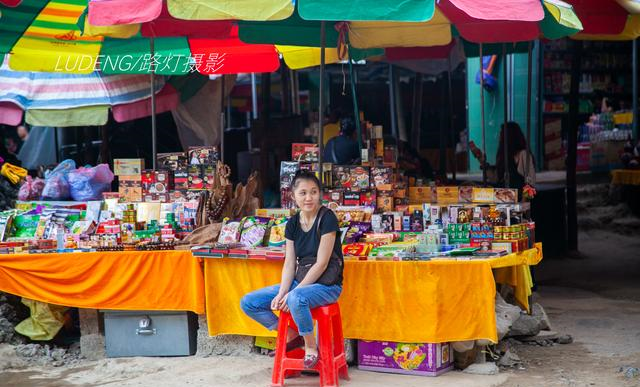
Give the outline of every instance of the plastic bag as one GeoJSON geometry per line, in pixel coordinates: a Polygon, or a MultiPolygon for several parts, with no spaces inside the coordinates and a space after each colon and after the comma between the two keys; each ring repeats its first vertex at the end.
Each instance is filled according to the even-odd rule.
{"type": "Polygon", "coordinates": [[[107,164],[101,164],[95,167],[89,168],[82,167],[68,174],[68,180],[70,188],[70,193],[73,200],[78,201],[100,200],[102,197],[102,193],[110,190],[112,181],[114,177],[107,164]]]}
{"type": "Polygon", "coordinates": [[[45,181],[41,178],[37,178],[33,179],[31,176],[27,176],[24,182],[20,188],[18,194],[18,199],[22,201],[34,200],[38,200],[41,196],[45,185],[45,181]]]}
{"type": "Polygon", "coordinates": [[[66,200],[70,198],[69,185],[67,180],[67,176],[70,171],[74,170],[76,165],[73,160],[64,160],[53,170],[45,173],[45,184],[42,193],[42,198],[50,200],[66,200]]]}
{"type": "Polygon", "coordinates": [[[22,303],[28,307],[31,312],[30,317],[22,321],[15,327],[15,331],[22,335],[26,336],[33,340],[47,341],[53,339],[64,325],[64,314],[68,307],[55,305],[23,298],[22,303]]]}

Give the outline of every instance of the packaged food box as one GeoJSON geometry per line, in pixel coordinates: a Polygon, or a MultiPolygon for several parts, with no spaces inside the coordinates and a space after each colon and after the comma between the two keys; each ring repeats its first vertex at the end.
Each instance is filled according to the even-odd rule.
{"type": "Polygon", "coordinates": [[[352,190],[365,190],[369,189],[369,182],[370,178],[369,173],[369,167],[354,166],[349,168],[349,174],[350,186],[352,190]]]}
{"type": "Polygon", "coordinates": [[[114,175],[118,176],[123,175],[140,175],[145,167],[144,159],[114,159],[114,175]]]}
{"type": "Polygon", "coordinates": [[[189,165],[215,165],[220,159],[220,155],[217,147],[213,146],[192,146],[188,148],[188,155],[189,165]]]}
{"type": "Polygon", "coordinates": [[[432,201],[432,192],[431,187],[409,187],[408,191],[409,193],[409,200],[410,204],[419,204],[428,203],[432,201]]]}
{"type": "Polygon", "coordinates": [[[141,177],[141,182],[144,194],[150,192],[155,181],[155,175],[154,170],[151,170],[147,169],[142,172],[141,177]]]}
{"type": "Polygon", "coordinates": [[[188,190],[189,188],[189,178],[188,180],[189,174],[188,169],[184,168],[180,168],[175,171],[174,172],[174,186],[176,190],[188,190]]]}
{"type": "Polygon", "coordinates": [[[458,203],[459,197],[459,191],[458,187],[454,186],[444,186],[440,187],[436,187],[437,197],[437,202],[443,204],[458,203]]]}
{"type": "Polygon", "coordinates": [[[362,206],[366,206],[375,207],[377,203],[377,197],[376,192],[374,189],[373,191],[369,190],[368,191],[364,191],[360,192],[360,205],[362,206]]]}
{"type": "Polygon", "coordinates": [[[517,189],[501,188],[497,188],[494,190],[495,200],[496,203],[516,203],[518,200],[518,193],[517,189]]]}
{"type": "Polygon", "coordinates": [[[280,167],[280,186],[281,190],[283,189],[287,189],[291,188],[291,184],[294,176],[296,172],[300,169],[300,163],[298,162],[282,161],[280,167]]]}
{"type": "Polygon", "coordinates": [[[256,209],[255,214],[256,216],[261,217],[280,218],[285,217],[289,217],[293,215],[293,211],[290,209],[270,208],[268,209],[256,209]]]}
{"type": "Polygon", "coordinates": [[[308,162],[318,162],[319,156],[319,149],[317,144],[309,143],[292,143],[292,155],[291,159],[295,161],[308,162]]]}
{"type": "Polygon", "coordinates": [[[118,192],[122,201],[127,202],[138,202],[142,201],[143,191],[141,186],[130,186],[120,184],[118,192]]]}
{"type": "Polygon", "coordinates": [[[205,166],[203,172],[203,177],[204,185],[205,189],[209,190],[212,189],[215,183],[215,167],[213,166],[205,166]]]}
{"type": "Polygon", "coordinates": [[[344,194],[343,204],[346,206],[356,206],[360,205],[360,192],[355,191],[345,191],[344,194]]]}
{"type": "Polygon", "coordinates": [[[358,368],[364,370],[426,376],[437,376],[453,369],[453,356],[452,349],[449,343],[440,343],[436,344],[426,343],[404,343],[358,340],[358,368]]]}
{"type": "Polygon", "coordinates": [[[376,188],[382,185],[389,185],[393,183],[393,169],[384,167],[371,167],[371,181],[376,188]]]}
{"type": "Polygon", "coordinates": [[[471,186],[460,186],[459,189],[459,198],[458,202],[461,203],[472,203],[473,201],[473,187],[471,186]]]}
{"type": "Polygon", "coordinates": [[[494,203],[495,199],[494,194],[494,188],[480,188],[474,187],[472,190],[472,201],[475,203],[494,203]]]}
{"type": "Polygon", "coordinates": [[[203,169],[201,165],[191,165],[188,169],[188,190],[203,190],[204,188],[203,169]]]}
{"type": "Polygon", "coordinates": [[[377,205],[378,211],[384,212],[389,211],[393,211],[394,205],[393,191],[377,191],[377,205]]]}
{"type": "Polygon", "coordinates": [[[153,175],[154,176],[153,181],[148,190],[149,193],[156,194],[168,194],[170,190],[174,189],[173,178],[173,172],[166,170],[156,170],[153,175]]]}
{"type": "Polygon", "coordinates": [[[187,167],[188,163],[188,158],[186,152],[173,152],[171,153],[158,153],[156,157],[156,164],[158,169],[175,171],[175,170],[187,167]]]}

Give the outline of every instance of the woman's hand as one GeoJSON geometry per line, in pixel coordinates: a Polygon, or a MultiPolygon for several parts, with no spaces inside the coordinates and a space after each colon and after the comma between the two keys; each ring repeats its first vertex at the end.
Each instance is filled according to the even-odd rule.
{"type": "Polygon", "coordinates": [[[281,310],[289,313],[289,309],[286,302],[288,294],[289,293],[278,293],[274,298],[271,303],[271,309],[274,310],[281,310]]]}

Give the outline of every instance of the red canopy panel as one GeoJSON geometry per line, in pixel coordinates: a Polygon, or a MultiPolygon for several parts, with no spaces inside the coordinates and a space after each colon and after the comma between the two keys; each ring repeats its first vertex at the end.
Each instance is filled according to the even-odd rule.
{"type": "Polygon", "coordinates": [[[483,0],[442,0],[437,4],[445,15],[457,29],[462,37],[469,41],[476,43],[493,43],[527,41],[535,39],[541,34],[537,23],[544,18],[544,11],[540,0],[494,0],[489,3],[483,0]]]}
{"type": "MultiPolygon", "coordinates": [[[[151,116],[151,97],[145,99],[125,104],[116,105],[112,107],[113,116],[116,122],[124,122],[146,117],[151,116]]],[[[157,114],[169,111],[175,109],[178,105],[180,101],[180,96],[176,89],[171,85],[167,83],[159,93],[157,93],[155,101],[157,114]]]]}
{"type": "Polygon", "coordinates": [[[451,50],[455,46],[455,41],[453,41],[447,45],[442,46],[422,47],[405,47],[385,48],[385,55],[388,61],[410,60],[433,59],[444,59],[449,57],[451,50]]]}
{"type": "Polygon", "coordinates": [[[15,7],[19,5],[22,1],[23,0],[0,0],[0,4],[5,5],[9,7],[15,7]]]}
{"type": "Polygon", "coordinates": [[[628,15],[628,12],[614,0],[568,0],[572,5],[576,14],[581,21],[583,26],[582,34],[616,35],[623,32],[628,15]]]}
{"type": "Polygon", "coordinates": [[[103,26],[144,23],[155,19],[160,16],[163,6],[163,0],[91,0],[88,5],[88,19],[90,24],[97,26],[103,26]]]}
{"type": "Polygon", "coordinates": [[[22,123],[23,111],[21,107],[11,102],[0,101],[0,124],[4,124],[12,126],[17,126],[22,123]]]}
{"type": "Polygon", "coordinates": [[[233,24],[231,20],[205,21],[176,19],[169,14],[166,3],[163,3],[162,10],[159,16],[153,20],[142,24],[141,31],[142,36],[149,37],[161,37],[182,36],[190,38],[224,39],[230,36],[231,29],[233,24]]]}
{"type": "Polygon", "coordinates": [[[238,37],[238,29],[236,25],[232,29],[229,39],[203,39],[193,38],[189,39],[189,43],[192,57],[195,61],[195,66],[198,72],[206,75],[219,74],[227,74],[272,72],[277,70],[280,64],[279,55],[274,45],[258,44],[247,44],[241,41],[238,37]]]}

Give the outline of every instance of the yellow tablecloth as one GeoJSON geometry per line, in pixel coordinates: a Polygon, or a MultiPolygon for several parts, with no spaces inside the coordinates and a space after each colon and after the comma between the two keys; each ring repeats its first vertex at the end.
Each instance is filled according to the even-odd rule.
{"type": "Polygon", "coordinates": [[[105,252],[54,254],[30,254],[0,255],[0,291],[6,292],[39,301],[60,305],[84,308],[130,310],[187,310],[202,314],[205,309],[203,273],[198,260],[188,251],[160,251],[134,252],[105,252]]]}
{"type": "Polygon", "coordinates": [[[640,170],[617,169],[611,171],[612,179],[611,184],[618,185],[640,185],[640,170]]]}
{"type": "MultiPolygon", "coordinates": [[[[344,287],[340,302],[345,337],[369,340],[381,340],[401,342],[443,342],[482,339],[497,340],[495,316],[495,280],[491,267],[511,269],[509,264],[528,268],[527,263],[536,263],[542,258],[538,250],[534,249],[521,254],[515,254],[491,260],[407,262],[345,261],[344,287]]],[[[235,334],[255,336],[274,336],[276,332],[270,332],[244,315],[239,305],[241,297],[250,291],[278,283],[280,279],[282,262],[232,259],[205,259],[205,286],[209,334],[213,336],[223,334],[235,334]]],[[[505,275],[505,282],[513,282],[517,286],[531,286],[518,276],[512,277],[505,275]]]]}

